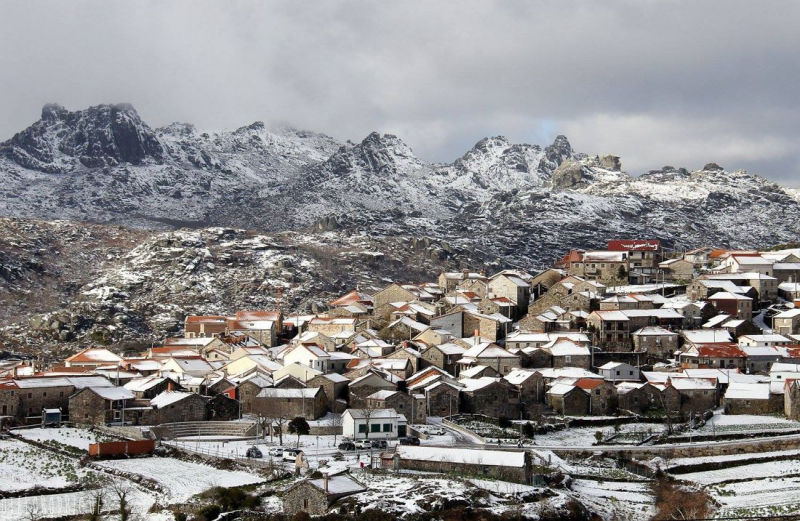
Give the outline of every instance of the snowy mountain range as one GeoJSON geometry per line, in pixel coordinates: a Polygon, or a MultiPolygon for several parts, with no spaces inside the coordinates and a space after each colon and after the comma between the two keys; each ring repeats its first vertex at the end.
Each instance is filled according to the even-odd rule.
{"type": "Polygon", "coordinates": [[[0,216],[89,221],[159,229],[218,226],[273,232],[288,230],[365,232],[373,236],[431,237],[474,252],[488,262],[532,268],[548,264],[559,252],[571,247],[597,247],[614,237],[653,237],[676,249],[706,244],[740,247],[766,246],[800,239],[797,229],[800,207],[797,193],[743,171],[727,171],[712,163],[695,172],[669,167],[637,177],[626,174],[615,156],[591,156],[574,152],[566,137],[560,136],[549,146],[510,143],[505,137],[484,138],[452,164],[434,164],[417,157],[397,135],[371,133],[359,143],[342,143],[326,135],[289,128],[269,130],[260,121],[232,131],[206,132],[178,123],[155,129],[148,126],[131,105],[99,105],[73,113],[58,105],[45,105],[40,120],[0,145],[0,216]]]}

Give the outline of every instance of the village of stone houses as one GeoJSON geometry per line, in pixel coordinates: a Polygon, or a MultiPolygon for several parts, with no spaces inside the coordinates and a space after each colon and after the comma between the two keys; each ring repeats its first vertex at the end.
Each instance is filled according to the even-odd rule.
{"type": "Polygon", "coordinates": [[[287,309],[241,309],[231,316],[187,316],[182,331],[138,353],[93,344],[53,365],[21,355],[1,360],[0,519],[146,519],[167,520],[262,519],[523,519],[763,519],[800,514],[800,291],[800,250],[734,251],[703,247],[688,251],[665,250],[658,239],[614,239],[601,251],[568,250],[552,267],[536,274],[518,270],[444,272],[436,280],[387,282],[384,287],[358,287],[328,303],[328,308],[310,316],[287,309]]]}

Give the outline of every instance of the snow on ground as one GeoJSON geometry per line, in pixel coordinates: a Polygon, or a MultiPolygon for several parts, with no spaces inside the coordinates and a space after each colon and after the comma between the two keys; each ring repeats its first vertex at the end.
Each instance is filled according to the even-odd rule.
{"type": "Polygon", "coordinates": [[[403,514],[410,515],[424,512],[431,509],[445,500],[453,501],[460,500],[468,501],[475,488],[457,479],[437,478],[431,478],[422,476],[394,475],[377,475],[355,472],[354,477],[368,487],[367,491],[357,495],[359,503],[363,505],[363,510],[373,509],[389,513],[403,514]]]}
{"type": "Polygon", "coordinates": [[[0,490],[7,491],[14,491],[30,489],[36,486],[52,488],[64,487],[78,482],[88,471],[79,467],[76,459],[50,452],[17,440],[8,440],[0,442],[0,490]]]}
{"type": "Polygon", "coordinates": [[[168,492],[168,502],[185,502],[192,496],[215,486],[234,487],[263,482],[264,478],[254,473],[222,470],[210,466],[169,458],[153,457],[151,458],[139,458],[127,460],[113,460],[98,462],[100,466],[113,469],[117,469],[141,475],[159,482],[168,492]]]}
{"type": "Polygon", "coordinates": [[[649,483],[609,482],[577,479],[573,482],[571,495],[580,501],[590,509],[596,511],[606,519],[629,520],[650,519],[655,513],[654,502],[649,483]]]}
{"type": "Polygon", "coordinates": [[[730,518],[763,516],[768,519],[770,516],[800,514],[800,499],[796,493],[800,488],[800,478],[794,477],[792,478],[773,478],[720,485],[709,487],[709,491],[720,504],[719,517],[726,517],[730,518]]]}
{"type": "MultiPolygon", "coordinates": [[[[575,427],[536,436],[535,441],[536,445],[548,447],[553,446],[567,446],[586,447],[591,446],[596,443],[596,433],[599,431],[603,433],[604,439],[614,434],[614,428],[607,426],[595,426],[591,427],[575,427]]],[[[647,423],[632,423],[620,425],[619,434],[620,441],[629,441],[632,443],[639,441],[635,433],[651,433],[658,434],[663,430],[663,426],[659,424],[647,423]]]]}
{"type": "Polygon", "coordinates": [[[732,461],[737,462],[745,461],[749,459],[772,458],[778,459],[783,458],[795,458],[800,459],[800,450],[788,450],[786,451],[763,452],[757,453],[723,455],[717,456],[678,458],[670,459],[666,468],[687,465],[697,465],[707,463],[719,462],[719,463],[732,461]]]}
{"type": "Polygon", "coordinates": [[[503,481],[473,479],[469,479],[468,482],[481,489],[496,493],[508,494],[510,495],[531,492],[538,490],[536,487],[503,481]]]}
{"type": "MultiPolygon", "coordinates": [[[[94,490],[70,493],[26,497],[0,500],[0,521],[18,521],[22,519],[37,519],[41,517],[50,517],[75,516],[90,513],[95,496],[94,490]]],[[[135,487],[131,487],[128,498],[133,513],[141,519],[153,519],[148,511],[155,502],[155,498],[150,493],[135,487]]],[[[102,495],[105,508],[116,509],[118,504],[114,497],[114,492],[106,488],[102,495]]],[[[168,518],[162,517],[155,519],[173,519],[174,515],[168,518]]]]}
{"type": "Polygon", "coordinates": [[[786,476],[787,475],[800,475],[800,461],[783,460],[739,466],[723,469],[684,474],[679,475],[681,480],[693,481],[702,485],[709,485],[723,483],[729,481],[736,481],[744,479],[755,480],[765,478],[786,476]]]}
{"type": "Polygon", "coordinates": [[[88,451],[90,444],[100,441],[110,441],[110,438],[98,432],[93,432],[86,429],[61,427],[59,428],[43,428],[21,429],[14,432],[27,439],[42,442],[53,441],[88,451]]]}
{"type": "MultiPolygon", "coordinates": [[[[707,421],[703,426],[693,430],[691,435],[704,434],[702,435],[732,433],[756,433],[770,431],[779,432],[794,429],[800,429],[800,422],[794,421],[783,417],[773,416],[751,415],[726,415],[717,410],[712,420],[707,421]]],[[[682,433],[679,437],[688,437],[690,433],[682,433]]]]}

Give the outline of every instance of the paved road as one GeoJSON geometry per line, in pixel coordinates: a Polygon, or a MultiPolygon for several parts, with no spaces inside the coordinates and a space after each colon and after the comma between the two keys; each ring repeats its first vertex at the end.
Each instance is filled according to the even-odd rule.
{"type": "Polygon", "coordinates": [[[453,437],[454,445],[484,445],[483,441],[475,437],[448,426],[442,423],[441,418],[436,417],[428,418],[428,423],[436,425],[453,437]]]}

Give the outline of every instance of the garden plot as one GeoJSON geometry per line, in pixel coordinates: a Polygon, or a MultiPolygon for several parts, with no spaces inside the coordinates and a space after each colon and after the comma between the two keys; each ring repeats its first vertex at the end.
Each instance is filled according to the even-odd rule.
{"type": "Polygon", "coordinates": [[[78,460],[33,446],[17,440],[0,441],[0,489],[7,492],[25,490],[36,487],[59,488],[76,484],[85,476],[91,472],[78,466],[78,460]]]}
{"type": "Polygon", "coordinates": [[[172,503],[184,502],[194,495],[216,486],[233,487],[263,482],[264,478],[250,472],[221,470],[210,466],[178,460],[173,458],[152,457],[123,460],[104,461],[97,464],[105,468],[116,469],[140,475],[155,480],[167,490],[168,501],[172,503]]]}
{"type": "Polygon", "coordinates": [[[743,465],[749,460],[755,460],[768,458],[777,460],[794,458],[795,459],[800,459],[800,450],[789,450],[742,454],[736,454],[688,458],[673,458],[668,461],[665,470],[669,470],[673,468],[678,467],[701,465],[711,463],[735,463],[738,465],[743,465]]]}
{"type": "MultiPolygon", "coordinates": [[[[535,444],[541,446],[559,446],[590,447],[597,442],[596,433],[601,432],[604,440],[615,433],[613,428],[605,427],[576,427],[535,436],[535,444]]],[[[644,423],[621,424],[617,433],[621,444],[627,442],[634,444],[642,440],[641,433],[649,432],[658,433],[662,430],[662,426],[658,424],[644,423]]]]}
{"type": "Polygon", "coordinates": [[[90,444],[98,442],[109,441],[113,439],[99,432],[84,429],[60,427],[62,428],[43,428],[21,429],[14,432],[26,439],[47,443],[66,445],[72,447],[82,450],[88,451],[90,444]]]}
{"type": "MultiPolygon", "coordinates": [[[[0,500],[0,521],[18,521],[22,519],[57,518],[64,516],[77,516],[90,513],[96,494],[94,490],[68,493],[33,496],[0,500]]],[[[155,502],[155,497],[151,494],[136,487],[130,487],[128,495],[129,505],[134,515],[133,519],[151,519],[152,515],[148,512],[155,502]]],[[[111,489],[104,489],[101,495],[103,499],[104,509],[115,509],[118,505],[116,497],[111,489]]]]}
{"type": "Polygon", "coordinates": [[[768,517],[780,515],[800,514],[800,499],[796,493],[800,488],[800,478],[771,478],[735,483],[725,484],[708,487],[708,491],[720,504],[719,517],[755,517],[759,516],[768,517]]]}
{"type": "Polygon", "coordinates": [[[679,475],[680,479],[695,482],[702,485],[710,485],[719,484],[727,482],[739,481],[743,479],[753,480],[769,478],[775,478],[787,476],[800,475],[800,461],[792,460],[782,460],[763,463],[739,466],[723,469],[684,474],[679,475]]]}
{"type": "Polygon", "coordinates": [[[573,482],[571,495],[589,508],[601,514],[606,519],[627,519],[631,520],[648,519],[655,515],[654,499],[649,483],[613,482],[600,482],[592,480],[577,479],[573,482]]]}
{"type": "MultiPolygon", "coordinates": [[[[780,417],[772,416],[744,415],[735,415],[715,414],[712,420],[707,421],[704,425],[692,431],[691,435],[738,434],[779,433],[785,431],[800,430],[800,422],[795,421],[780,417]]],[[[690,433],[683,433],[675,437],[688,437],[690,433]]]]}

